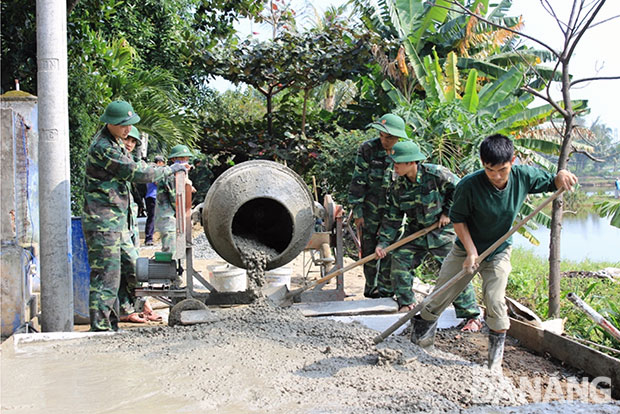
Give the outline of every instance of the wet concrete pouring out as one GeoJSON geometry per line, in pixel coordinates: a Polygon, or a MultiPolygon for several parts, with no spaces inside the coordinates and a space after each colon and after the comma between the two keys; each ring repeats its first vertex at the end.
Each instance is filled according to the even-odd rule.
{"type": "Polygon", "coordinates": [[[243,262],[247,270],[247,274],[249,283],[249,289],[253,289],[260,293],[265,281],[265,271],[268,263],[280,254],[274,249],[253,238],[237,235],[233,235],[233,239],[240,253],[243,262]]]}

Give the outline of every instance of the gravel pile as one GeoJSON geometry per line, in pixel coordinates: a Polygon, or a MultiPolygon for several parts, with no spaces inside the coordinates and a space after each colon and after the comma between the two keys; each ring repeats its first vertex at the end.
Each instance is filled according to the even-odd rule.
{"type": "Polygon", "coordinates": [[[203,231],[193,238],[193,254],[194,258],[199,259],[221,259],[221,257],[214,251],[204,233],[203,231]]]}

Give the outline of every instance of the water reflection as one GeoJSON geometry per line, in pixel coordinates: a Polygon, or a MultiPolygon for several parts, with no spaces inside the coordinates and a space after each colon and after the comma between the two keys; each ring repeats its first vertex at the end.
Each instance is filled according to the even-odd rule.
{"type": "MultiPolygon", "coordinates": [[[[620,262],[620,229],[610,225],[610,218],[602,218],[595,214],[588,214],[587,216],[578,218],[566,215],[563,221],[563,226],[561,238],[561,259],[579,262],[588,259],[595,261],[620,262]]],[[[541,226],[536,230],[529,230],[540,242],[540,246],[534,246],[520,235],[513,236],[513,245],[533,250],[536,255],[543,258],[548,258],[549,250],[550,230],[545,227],[541,226]]]]}

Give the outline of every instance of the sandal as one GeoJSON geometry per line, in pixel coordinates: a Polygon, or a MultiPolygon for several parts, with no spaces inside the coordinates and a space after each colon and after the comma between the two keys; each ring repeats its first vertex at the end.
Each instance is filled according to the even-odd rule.
{"type": "Polygon", "coordinates": [[[151,310],[147,311],[146,309],[143,313],[143,314],[146,318],[149,321],[160,322],[163,320],[162,316],[155,312],[151,310]]]}
{"type": "Polygon", "coordinates": [[[468,320],[461,330],[461,332],[479,332],[482,328],[482,323],[478,318],[474,318],[468,320]]]}
{"type": "Polygon", "coordinates": [[[144,314],[142,313],[134,313],[124,316],[123,315],[120,319],[121,322],[142,323],[147,323],[148,321],[144,314]]]}

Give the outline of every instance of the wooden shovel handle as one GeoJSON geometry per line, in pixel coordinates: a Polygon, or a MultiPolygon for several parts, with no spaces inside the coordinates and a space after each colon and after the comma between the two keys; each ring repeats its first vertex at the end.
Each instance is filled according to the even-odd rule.
{"type": "MultiPolygon", "coordinates": [[[[421,302],[387,329],[372,340],[377,344],[381,342],[395,331],[401,326],[412,318],[437,296],[447,290],[468,274],[465,270],[462,270],[454,276],[443,285],[436,289],[421,302]]],[[[550,203],[565,191],[562,187],[546,200],[527,216],[515,225],[505,234],[488,248],[475,260],[479,264],[492,253],[521,227],[550,203]]]]}
{"type": "MultiPolygon", "coordinates": [[[[333,272],[315,281],[304,287],[295,290],[288,293],[287,297],[295,296],[303,292],[329,280],[339,275],[356,267],[376,259],[377,257],[376,252],[333,272]]],[[[439,227],[439,222],[437,222],[432,225],[408,236],[390,245],[383,250],[388,253],[413,240],[425,235],[439,227]]]]}

